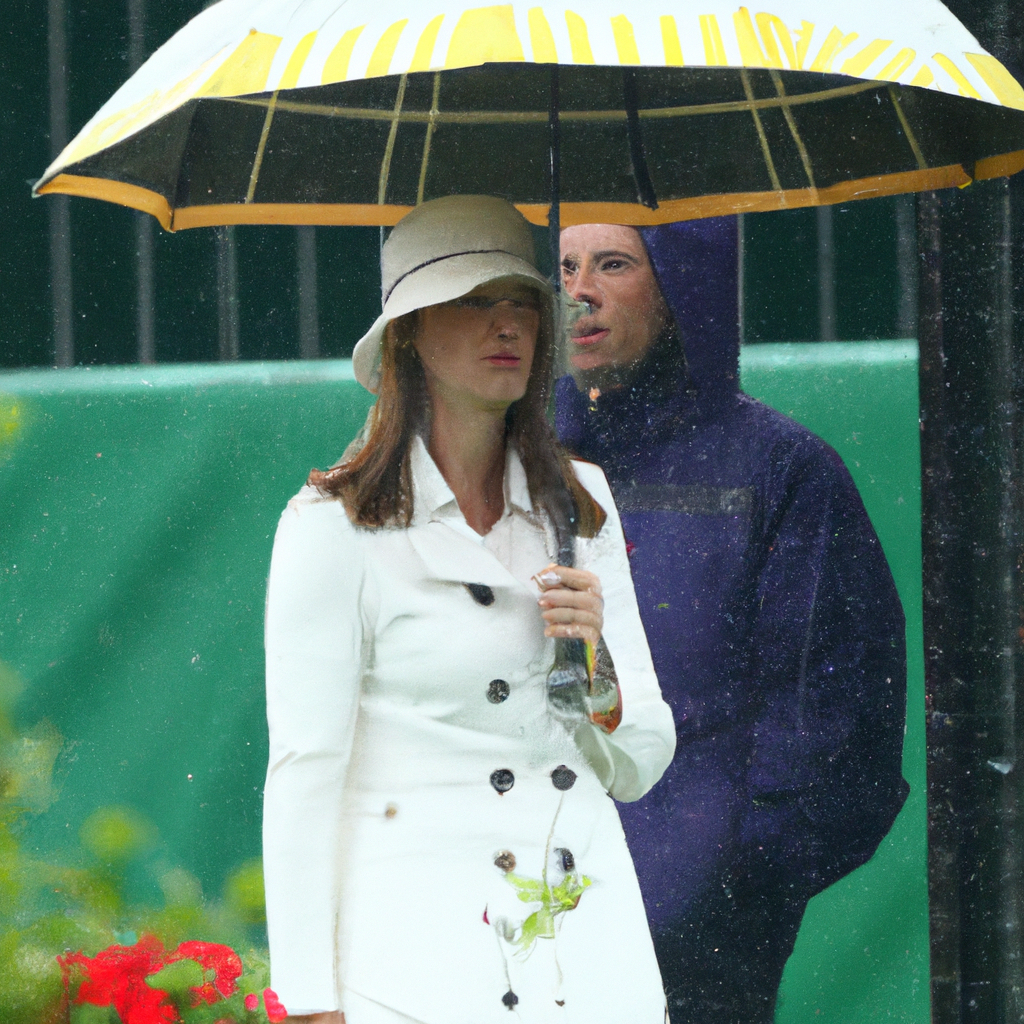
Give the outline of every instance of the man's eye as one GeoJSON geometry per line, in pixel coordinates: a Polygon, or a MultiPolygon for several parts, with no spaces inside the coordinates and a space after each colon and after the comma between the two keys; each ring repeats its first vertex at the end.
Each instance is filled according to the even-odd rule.
{"type": "Polygon", "coordinates": [[[627,265],[625,261],[621,260],[606,260],[601,265],[601,269],[607,271],[612,271],[624,268],[627,265]]]}

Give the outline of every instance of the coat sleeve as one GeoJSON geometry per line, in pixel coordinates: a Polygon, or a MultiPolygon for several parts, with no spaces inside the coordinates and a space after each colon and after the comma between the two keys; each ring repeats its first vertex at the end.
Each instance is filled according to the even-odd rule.
{"type": "Polygon", "coordinates": [[[612,658],[622,694],[622,720],[610,736],[587,722],[578,729],[575,740],[612,796],[618,801],[638,801],[660,778],[673,759],[676,735],[671,709],[663,699],[639,613],[619,515],[603,472],[593,464],[573,461],[578,478],[606,512],[607,519],[597,537],[579,543],[579,566],[595,573],[601,581],[604,601],[604,638],[612,658]]]}
{"type": "Polygon", "coordinates": [[[294,498],[282,515],[275,538],[268,586],[265,631],[267,708],[271,748],[264,797],[263,845],[267,914],[273,989],[292,1014],[341,1009],[336,978],[337,915],[340,899],[338,868],[340,806],[358,707],[364,631],[362,610],[363,572],[360,540],[339,502],[323,500],[307,489],[294,498]]]}
{"type": "Polygon", "coordinates": [[[745,669],[755,686],[753,748],[747,779],[749,802],[740,835],[753,860],[767,858],[766,869],[781,872],[812,894],[869,859],[890,827],[908,792],[900,771],[906,700],[905,624],[902,609],[886,559],[851,478],[837,455],[814,438],[776,454],[774,471],[765,496],[763,543],[752,551],[756,564],[755,614],[745,669]]]}

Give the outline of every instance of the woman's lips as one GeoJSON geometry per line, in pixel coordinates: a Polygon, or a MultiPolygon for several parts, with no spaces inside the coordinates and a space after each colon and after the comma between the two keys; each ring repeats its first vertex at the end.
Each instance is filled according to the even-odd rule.
{"type": "Polygon", "coordinates": [[[520,357],[516,355],[504,353],[500,353],[486,357],[486,360],[493,365],[501,367],[518,367],[521,361],[520,357]]]}

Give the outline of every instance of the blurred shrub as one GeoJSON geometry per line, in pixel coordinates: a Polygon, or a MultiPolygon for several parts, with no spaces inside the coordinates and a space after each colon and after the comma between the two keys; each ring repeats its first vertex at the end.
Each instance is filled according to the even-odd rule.
{"type": "MultiPolygon", "coordinates": [[[[259,947],[265,917],[260,859],[244,861],[228,878],[222,900],[205,899],[198,879],[182,867],[162,865],[157,880],[163,905],[143,905],[126,900],[125,872],[152,852],[159,838],[155,826],[134,807],[104,806],[90,814],[79,831],[80,848],[62,848],[60,860],[32,854],[21,842],[22,829],[30,816],[44,812],[54,800],[54,766],[64,743],[58,731],[45,720],[24,734],[15,729],[10,711],[22,688],[17,674],[0,661],[0,1024],[120,1024],[114,1006],[65,1004],[59,956],[74,962],[77,969],[113,946],[126,949],[155,940],[162,951],[193,950],[211,943],[240,952],[244,971],[229,1001],[219,995],[213,1004],[180,1008],[186,1024],[268,1020],[266,1008],[277,1003],[262,993],[268,979],[266,950],[259,947]]],[[[214,975],[185,956],[160,968],[163,979],[184,991],[206,970],[205,985],[214,975]]]]}

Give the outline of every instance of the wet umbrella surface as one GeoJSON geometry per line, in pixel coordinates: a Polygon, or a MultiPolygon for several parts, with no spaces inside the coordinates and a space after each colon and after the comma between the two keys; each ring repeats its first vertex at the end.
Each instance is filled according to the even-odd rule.
{"type": "Polygon", "coordinates": [[[545,223],[553,199],[561,201],[561,224],[604,220],[640,224],[811,205],[955,185],[1014,172],[1024,166],[1024,90],[938,2],[926,0],[905,14],[881,2],[826,4],[809,0],[778,0],[775,13],[726,4],[634,5],[628,17],[595,0],[570,10],[555,5],[472,7],[420,12],[407,3],[309,2],[244,3],[222,0],[175,35],[102,109],[47,172],[36,190],[93,196],[148,210],[170,228],[233,223],[392,224],[422,200],[453,193],[488,193],[512,199],[535,223],[545,223]]]}

